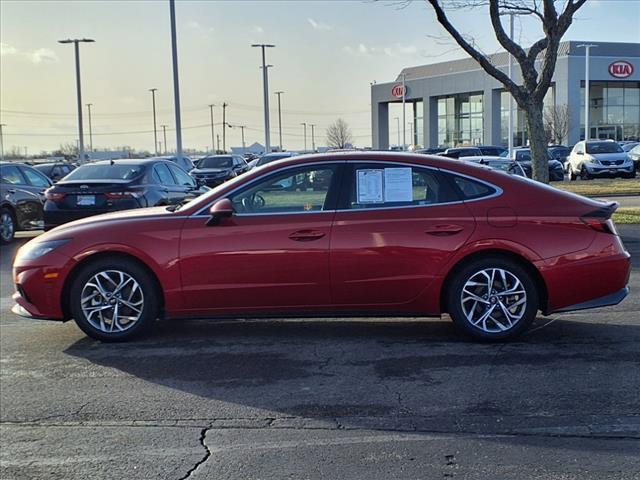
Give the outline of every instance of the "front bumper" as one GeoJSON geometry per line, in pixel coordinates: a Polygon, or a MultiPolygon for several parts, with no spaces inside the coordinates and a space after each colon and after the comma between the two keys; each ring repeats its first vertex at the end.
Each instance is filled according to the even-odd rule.
{"type": "Polygon", "coordinates": [[[602,176],[630,174],[634,172],[634,166],[632,162],[631,163],[619,165],[607,165],[591,164],[585,163],[584,165],[590,175],[597,176],[601,175],[602,176]]]}

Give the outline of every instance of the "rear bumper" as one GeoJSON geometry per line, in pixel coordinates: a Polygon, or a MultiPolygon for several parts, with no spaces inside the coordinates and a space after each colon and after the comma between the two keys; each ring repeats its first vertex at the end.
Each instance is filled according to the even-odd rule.
{"type": "Polygon", "coordinates": [[[597,308],[616,305],[620,303],[629,293],[629,288],[625,287],[611,294],[581,303],[572,305],[556,310],[551,313],[557,313],[574,311],[597,308]]]}
{"type": "Polygon", "coordinates": [[[107,208],[95,209],[59,209],[46,205],[44,212],[44,229],[49,230],[57,226],[76,220],[97,215],[136,208],[141,208],[137,200],[119,201],[117,205],[112,205],[107,208]]]}

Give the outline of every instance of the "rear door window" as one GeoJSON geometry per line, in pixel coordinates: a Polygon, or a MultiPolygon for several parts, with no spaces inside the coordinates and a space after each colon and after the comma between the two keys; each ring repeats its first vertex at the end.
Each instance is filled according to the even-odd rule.
{"type": "Polygon", "coordinates": [[[342,202],[345,208],[350,209],[384,208],[410,206],[423,206],[458,201],[459,197],[451,186],[438,171],[431,169],[414,166],[408,166],[396,164],[354,164],[346,192],[346,202],[342,202]]]}
{"type": "Polygon", "coordinates": [[[4,165],[0,167],[1,179],[2,183],[14,185],[27,184],[26,180],[21,173],[18,167],[14,165],[4,165]]]}
{"type": "Polygon", "coordinates": [[[170,165],[168,166],[176,179],[178,184],[184,186],[195,186],[195,182],[191,176],[190,176],[180,168],[174,165],[170,165]]]}
{"type": "Polygon", "coordinates": [[[27,168],[23,168],[21,169],[29,184],[35,187],[47,188],[51,185],[48,179],[43,175],[37,171],[33,169],[27,168]]]}
{"type": "Polygon", "coordinates": [[[176,183],[167,166],[161,163],[159,163],[154,166],[154,180],[163,185],[175,185],[176,183]]]}

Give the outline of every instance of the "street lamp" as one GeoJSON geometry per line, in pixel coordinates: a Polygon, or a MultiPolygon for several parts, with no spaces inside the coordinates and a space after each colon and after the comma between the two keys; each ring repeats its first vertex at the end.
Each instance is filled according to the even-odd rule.
{"type": "Polygon", "coordinates": [[[316,149],[315,144],[315,138],[314,129],[316,125],[314,124],[310,124],[311,129],[312,145],[312,152],[315,152],[316,149]]]}
{"type": "Polygon", "coordinates": [[[304,150],[306,153],[307,149],[307,126],[306,122],[303,122],[299,124],[304,126],[304,150]]]}
{"type": "Polygon", "coordinates": [[[164,149],[164,153],[166,156],[167,152],[167,148],[166,129],[167,125],[161,125],[161,127],[163,130],[164,149]]]}
{"type": "Polygon", "coordinates": [[[157,90],[157,88],[153,88],[148,90],[152,93],[153,119],[154,135],[154,147],[156,156],[158,155],[157,140],[156,116],[156,114],[155,93],[157,90]]]}
{"type": "Polygon", "coordinates": [[[86,104],[88,111],[89,128],[90,146],[89,151],[93,153],[92,136],[92,126],[91,111],[92,103],[87,103],[89,104],[86,104]]]}
{"type": "Polygon", "coordinates": [[[265,49],[275,47],[275,45],[269,44],[253,44],[250,46],[261,48],[262,54],[263,85],[264,111],[265,137],[265,149],[266,153],[271,153],[270,138],[269,111],[268,84],[268,71],[266,61],[265,49]]]}
{"type": "Polygon", "coordinates": [[[282,138],[281,106],[281,95],[285,92],[283,91],[278,91],[274,93],[278,96],[278,111],[279,133],[279,143],[280,151],[283,151],[282,138]]]}
{"type": "Polygon", "coordinates": [[[403,123],[402,134],[403,142],[401,150],[405,151],[406,139],[406,107],[405,109],[406,103],[406,74],[402,71],[402,111],[403,123]]]}
{"type": "Polygon", "coordinates": [[[211,130],[212,150],[216,151],[215,150],[215,142],[214,137],[215,139],[214,132],[214,121],[213,108],[216,104],[209,104],[210,112],[210,124],[211,130]]]}
{"type": "Polygon", "coordinates": [[[84,152],[83,133],[82,110],[81,88],[80,73],[79,43],[92,43],[96,41],[92,39],[83,38],[81,39],[71,39],[59,40],[58,43],[65,44],[74,44],[75,56],[75,62],[77,94],[78,127],[79,137],[79,145],[78,150],[79,160],[80,164],[84,162],[84,152]]]}
{"type": "Polygon", "coordinates": [[[590,49],[593,47],[597,47],[597,45],[591,44],[580,44],[577,48],[585,48],[585,132],[584,139],[585,141],[589,140],[590,135],[589,122],[589,102],[590,98],[589,79],[589,69],[590,49]]]}
{"type": "Polygon", "coordinates": [[[169,0],[171,32],[172,50],[173,84],[174,82],[174,108],[175,118],[176,140],[176,154],[177,158],[182,158],[182,143],[181,120],[179,85],[178,60],[177,53],[177,36],[176,29],[175,6],[175,0],[169,0]]]}
{"type": "Polygon", "coordinates": [[[397,135],[398,139],[397,142],[399,148],[400,146],[400,121],[399,117],[394,117],[397,123],[397,135]]]}

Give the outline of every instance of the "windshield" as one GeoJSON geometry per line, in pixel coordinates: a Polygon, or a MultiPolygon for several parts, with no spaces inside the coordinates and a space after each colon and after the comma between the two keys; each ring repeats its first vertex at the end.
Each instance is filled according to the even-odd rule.
{"type": "Polygon", "coordinates": [[[261,157],[258,161],[256,165],[259,166],[264,165],[271,162],[285,158],[288,158],[292,155],[288,154],[268,154],[270,155],[265,155],[261,157]]]}
{"type": "Polygon", "coordinates": [[[84,165],[79,167],[66,176],[64,181],[105,180],[131,180],[143,174],[144,168],[140,165],[115,164],[104,164],[84,165]]]}
{"type": "Polygon", "coordinates": [[[232,168],[232,157],[224,156],[226,157],[205,157],[198,161],[197,167],[201,169],[204,168],[232,168]]]}
{"type": "Polygon", "coordinates": [[[622,148],[615,142],[587,142],[586,147],[586,153],[591,154],[597,154],[618,153],[623,152],[622,148]]]}

